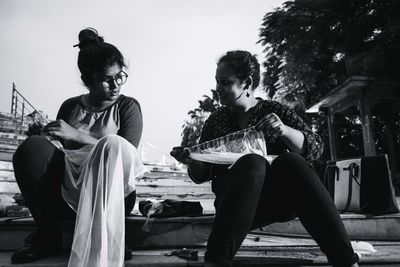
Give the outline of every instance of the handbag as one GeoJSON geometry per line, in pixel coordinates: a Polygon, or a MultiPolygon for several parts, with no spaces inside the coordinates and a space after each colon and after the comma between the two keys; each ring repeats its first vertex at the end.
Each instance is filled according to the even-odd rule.
{"type": "Polygon", "coordinates": [[[334,161],[328,161],[324,177],[324,183],[338,210],[342,212],[352,212],[368,214],[379,215],[398,213],[399,209],[395,198],[394,189],[391,180],[391,176],[388,161],[388,156],[384,154],[382,155],[342,159],[334,161]]]}

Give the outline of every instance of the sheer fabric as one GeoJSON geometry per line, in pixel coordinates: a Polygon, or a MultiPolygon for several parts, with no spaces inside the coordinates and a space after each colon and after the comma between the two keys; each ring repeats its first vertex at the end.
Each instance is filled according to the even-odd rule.
{"type": "Polygon", "coordinates": [[[251,127],[246,129],[229,134],[200,144],[189,148],[189,157],[196,160],[206,162],[217,164],[232,164],[243,155],[253,153],[261,155],[267,159],[267,153],[266,144],[263,133],[260,131],[256,131],[254,127],[251,127]]]}
{"type": "Polygon", "coordinates": [[[147,170],[142,163],[140,156],[136,148],[122,137],[115,135],[109,135],[100,139],[96,145],[87,145],[77,150],[70,150],[64,149],[66,173],[62,189],[63,198],[77,213],[73,242],[68,266],[78,267],[94,266],[98,267],[107,266],[124,266],[125,228],[124,197],[135,190],[135,178],[143,175],[147,170]]]}

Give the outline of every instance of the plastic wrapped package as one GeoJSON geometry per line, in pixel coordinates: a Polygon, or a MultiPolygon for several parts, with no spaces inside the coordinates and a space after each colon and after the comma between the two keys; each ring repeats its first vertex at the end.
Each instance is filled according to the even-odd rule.
{"type": "Polygon", "coordinates": [[[123,138],[116,135],[110,135],[99,140],[96,145],[87,145],[77,150],[63,150],[65,154],[66,175],[62,188],[63,199],[77,212],[72,248],[68,266],[78,267],[89,266],[103,267],[114,266],[123,266],[124,260],[125,236],[125,224],[124,197],[135,190],[135,179],[143,175],[147,170],[142,163],[140,155],[135,147],[123,138]]]}
{"type": "Polygon", "coordinates": [[[189,148],[189,157],[196,160],[206,162],[217,164],[232,164],[241,157],[247,154],[253,153],[258,154],[264,157],[268,160],[272,160],[267,155],[266,143],[262,131],[256,131],[254,127],[250,127],[243,130],[232,133],[200,144],[189,148]]]}

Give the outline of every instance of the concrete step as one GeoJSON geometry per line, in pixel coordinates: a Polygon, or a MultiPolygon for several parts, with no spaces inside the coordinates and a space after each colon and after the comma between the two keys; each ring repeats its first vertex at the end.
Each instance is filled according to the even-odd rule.
{"type": "Polygon", "coordinates": [[[27,136],[24,134],[17,134],[13,133],[5,132],[0,131],[0,137],[4,138],[8,138],[13,139],[20,140],[21,142],[26,139],[27,136]]]}
{"type": "MultiPolygon", "coordinates": [[[[234,259],[233,266],[238,267],[263,266],[329,266],[325,257],[319,249],[315,247],[299,247],[282,246],[278,247],[268,247],[258,248],[244,247],[239,250],[234,259]]],[[[189,248],[190,250],[198,252],[199,260],[188,260],[182,259],[176,256],[165,256],[175,250],[180,250],[181,248],[134,250],[132,259],[124,262],[126,267],[169,267],[204,266],[204,257],[205,247],[189,248]]],[[[400,248],[398,244],[373,244],[377,252],[369,254],[363,254],[359,263],[360,266],[400,266],[400,248]]],[[[0,266],[4,267],[19,266],[46,267],[62,267],[67,266],[70,251],[66,250],[63,254],[27,264],[19,264],[17,265],[11,264],[10,259],[12,252],[0,252],[0,266]]]]}
{"type": "Polygon", "coordinates": [[[12,160],[12,158],[14,151],[10,152],[12,151],[0,151],[0,161],[2,161],[11,162],[12,160]]]}
{"type": "MultiPolygon", "coordinates": [[[[186,173],[177,173],[154,171],[154,172],[145,174],[145,176],[136,180],[136,184],[137,196],[140,200],[149,198],[152,199],[170,199],[185,200],[208,199],[214,199],[214,196],[211,190],[211,183],[206,183],[199,185],[193,183],[186,173]]],[[[0,193],[12,193],[16,194],[21,193],[15,180],[11,162],[7,161],[0,161],[0,193]]]]}
{"type": "Polygon", "coordinates": [[[5,137],[0,136],[0,147],[6,146],[5,147],[9,146],[14,148],[15,146],[15,148],[23,141],[18,139],[13,138],[5,137]]]}
{"type": "Polygon", "coordinates": [[[24,116],[23,121],[21,115],[19,115],[16,117],[13,115],[9,113],[0,112],[0,125],[3,124],[8,123],[17,124],[21,124],[21,119],[22,121],[22,125],[25,126],[29,125],[33,120],[32,118],[28,116],[24,116]]]}
{"type": "MultiPolygon", "coordinates": [[[[130,246],[141,249],[145,248],[168,247],[182,247],[205,246],[215,216],[205,214],[204,216],[196,217],[182,217],[155,219],[151,219],[149,229],[144,229],[143,226],[146,222],[146,218],[140,215],[135,206],[133,214],[126,218],[127,240],[130,246]]],[[[372,225],[374,221],[370,218],[367,219],[357,216],[342,218],[351,240],[358,240],[394,242],[400,242],[398,227],[399,225],[399,215],[394,216],[380,216],[376,220],[375,226],[372,225]]],[[[12,250],[21,246],[26,236],[35,231],[36,226],[32,218],[22,218],[4,217],[0,219],[0,250],[12,250]]],[[[307,233],[298,231],[300,227],[297,219],[287,223],[287,226],[277,223],[257,229],[250,233],[259,237],[256,242],[250,245],[255,246],[262,245],[263,237],[269,237],[274,236],[276,240],[280,239],[285,240],[285,238],[302,240],[302,244],[308,240],[308,245],[315,245],[315,243],[307,233]]],[[[65,247],[69,246],[72,239],[73,226],[73,222],[66,222],[63,226],[65,233],[65,247]]]]}
{"type": "MultiPolygon", "coordinates": [[[[358,240],[387,240],[400,241],[400,213],[396,214],[379,216],[371,216],[356,214],[342,214],[341,217],[348,234],[351,239],[358,240]]],[[[276,223],[266,226],[260,228],[257,232],[261,232],[267,234],[281,236],[304,237],[310,237],[308,233],[297,218],[289,222],[281,223],[276,223]]]]}

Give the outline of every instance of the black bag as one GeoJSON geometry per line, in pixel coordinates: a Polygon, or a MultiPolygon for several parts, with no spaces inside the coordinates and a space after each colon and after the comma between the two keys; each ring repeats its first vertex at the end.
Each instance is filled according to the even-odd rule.
{"type": "Polygon", "coordinates": [[[398,213],[399,209],[396,201],[390,173],[387,154],[375,156],[367,156],[355,158],[342,159],[334,161],[328,161],[324,178],[324,183],[336,205],[338,210],[344,212],[348,211],[367,214],[380,215],[398,213]]]}
{"type": "Polygon", "coordinates": [[[201,216],[203,213],[203,209],[200,203],[201,202],[181,201],[174,200],[168,199],[158,202],[154,202],[146,200],[139,201],[139,210],[141,214],[149,218],[158,218],[173,217],[186,216],[190,217],[201,216]]]}

